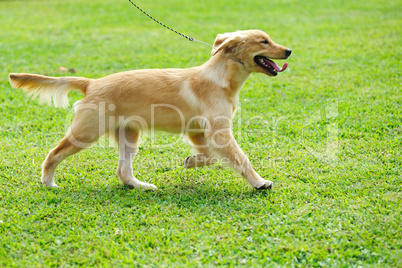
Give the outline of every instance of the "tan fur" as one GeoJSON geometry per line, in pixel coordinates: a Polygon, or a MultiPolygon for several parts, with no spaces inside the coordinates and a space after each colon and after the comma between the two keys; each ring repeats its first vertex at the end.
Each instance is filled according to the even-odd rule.
{"type": "Polygon", "coordinates": [[[254,62],[254,56],[263,56],[273,59],[285,59],[290,55],[286,53],[287,48],[274,43],[266,33],[258,30],[250,30],[218,35],[215,41],[211,58],[201,66],[185,69],[155,69],[130,71],[113,74],[99,79],[92,79],[76,77],[63,77],[59,78],[30,74],[10,74],[9,78],[12,86],[16,88],[22,88],[30,95],[48,103],[53,99],[53,104],[58,107],[65,107],[68,103],[67,95],[70,90],[78,89],[85,94],[84,98],[74,105],[76,115],[66,135],[55,149],[51,150],[42,166],[42,183],[49,187],[58,187],[54,182],[54,172],[57,166],[62,160],[88,146],[106,133],[115,136],[119,147],[119,163],[117,173],[123,183],[130,186],[157,189],[154,185],[145,183],[134,178],[131,160],[137,152],[140,132],[158,130],[174,133],[184,133],[194,145],[199,154],[186,159],[185,168],[211,165],[221,158],[238,172],[254,187],[258,189],[272,188],[272,182],[261,178],[252,168],[250,162],[236,143],[231,132],[231,121],[238,104],[240,90],[251,72],[260,72],[268,75],[272,74],[254,62]],[[269,44],[261,42],[267,40],[269,44]]]}
{"type": "Polygon", "coordinates": [[[41,102],[45,102],[50,105],[53,98],[53,103],[55,107],[64,107],[68,106],[68,100],[67,96],[68,92],[72,90],[79,89],[82,93],[86,94],[86,89],[90,83],[91,79],[78,77],[67,77],[59,78],[43,76],[41,75],[19,73],[21,74],[10,74],[9,77],[11,85],[15,88],[23,88],[26,93],[34,99],[39,96],[41,102]]]}

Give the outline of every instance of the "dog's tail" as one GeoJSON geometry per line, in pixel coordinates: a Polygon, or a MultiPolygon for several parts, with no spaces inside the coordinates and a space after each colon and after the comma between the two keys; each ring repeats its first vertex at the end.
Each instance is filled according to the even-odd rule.
{"type": "Polygon", "coordinates": [[[68,98],[68,92],[74,90],[78,89],[85,94],[90,83],[92,79],[80,77],[51,77],[33,74],[18,73],[11,73],[9,76],[9,80],[13,88],[21,88],[29,95],[27,96],[32,96],[33,99],[39,97],[40,102],[43,103],[44,102],[50,105],[52,104],[56,107],[68,107],[69,103],[68,98]]]}

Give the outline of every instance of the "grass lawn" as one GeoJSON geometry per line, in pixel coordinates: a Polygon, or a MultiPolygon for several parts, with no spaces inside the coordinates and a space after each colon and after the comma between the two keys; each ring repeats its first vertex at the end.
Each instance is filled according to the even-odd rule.
{"type": "MultiPolygon", "coordinates": [[[[9,72],[26,72],[57,76],[72,75],[96,78],[120,71],[144,68],[190,67],[202,64],[209,58],[210,48],[198,43],[192,43],[159,26],[140,13],[127,1],[97,0],[0,1],[0,266],[145,266],[160,267],[183,266],[236,266],[255,267],[268,266],[359,267],[402,267],[402,95],[401,84],[402,0],[363,0],[349,1],[313,0],[260,1],[254,0],[191,1],[175,0],[136,1],[140,6],[165,23],[197,39],[212,43],[217,33],[257,28],[268,32],[275,41],[293,49],[288,69],[274,78],[254,73],[245,85],[240,96],[241,106],[236,116],[233,133],[261,177],[274,181],[274,190],[267,192],[255,191],[239,176],[221,164],[212,167],[187,170],[182,167],[182,161],[193,152],[180,137],[162,133],[153,138],[144,136],[140,151],[134,162],[135,177],[158,186],[158,191],[128,190],[115,175],[118,150],[103,139],[89,149],[64,161],[56,172],[57,189],[44,189],[40,182],[40,165],[47,153],[62,137],[72,117],[72,109],[57,109],[29,100],[21,90],[12,89],[8,82],[9,72]],[[76,69],[74,74],[59,70],[60,66],[76,69]]],[[[70,92],[70,104],[83,97],[78,92],[70,92]]]]}

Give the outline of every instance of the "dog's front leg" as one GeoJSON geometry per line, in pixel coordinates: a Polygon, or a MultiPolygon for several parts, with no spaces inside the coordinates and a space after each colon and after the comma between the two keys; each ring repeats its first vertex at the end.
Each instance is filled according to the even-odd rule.
{"type": "Polygon", "coordinates": [[[216,129],[208,134],[208,139],[211,147],[216,154],[220,157],[221,161],[228,163],[230,166],[243,176],[244,179],[253,187],[259,190],[270,189],[272,188],[273,182],[264,179],[260,177],[258,173],[253,169],[249,160],[243,152],[238,145],[231,132],[228,128],[224,129],[216,129]]]}

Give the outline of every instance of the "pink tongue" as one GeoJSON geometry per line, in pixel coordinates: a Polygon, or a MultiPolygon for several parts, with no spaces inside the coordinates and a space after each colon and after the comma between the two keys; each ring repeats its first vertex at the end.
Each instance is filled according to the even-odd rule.
{"type": "Polygon", "coordinates": [[[279,70],[278,71],[278,72],[282,72],[288,67],[288,63],[284,63],[283,67],[279,70]]]}
{"type": "Polygon", "coordinates": [[[282,72],[287,68],[288,64],[289,63],[285,63],[281,69],[276,63],[272,61],[268,61],[271,66],[278,72],[282,72]]]}

